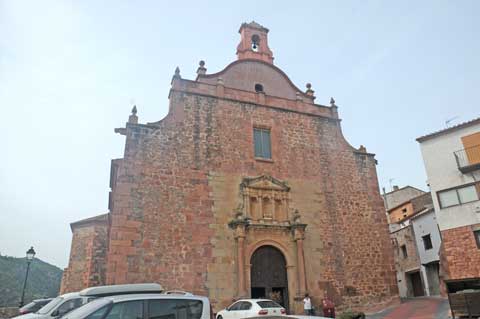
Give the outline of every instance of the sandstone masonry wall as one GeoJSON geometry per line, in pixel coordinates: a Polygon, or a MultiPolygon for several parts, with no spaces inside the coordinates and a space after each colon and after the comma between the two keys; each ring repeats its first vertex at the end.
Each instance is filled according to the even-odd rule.
{"type": "Polygon", "coordinates": [[[105,284],[106,254],[108,246],[108,235],[107,237],[108,228],[106,223],[90,224],[72,228],[73,233],[69,264],[64,271],[60,290],[60,294],[82,290],[83,288],[105,284]]]}
{"type": "MultiPolygon", "coordinates": [[[[112,195],[114,204],[107,261],[107,283],[158,281],[168,289],[183,289],[210,296],[216,310],[230,303],[236,295],[237,283],[235,242],[232,231],[227,225],[240,201],[239,185],[243,177],[268,174],[291,185],[292,206],[300,211],[302,222],[307,224],[305,243],[305,264],[308,290],[317,304],[326,289],[340,307],[366,308],[376,305],[380,307],[398,299],[390,243],[382,201],[379,193],[374,159],[372,155],[349,146],[343,138],[338,121],[332,118],[309,115],[247,103],[172,91],[170,98],[170,113],[163,121],[146,125],[127,125],[125,157],[118,169],[115,190],[112,195]],[[272,142],[272,161],[255,160],[253,154],[253,126],[270,127],[272,142]]],[[[296,263],[294,256],[295,248],[291,240],[273,232],[265,233],[256,231],[247,242],[247,251],[252,252],[257,243],[268,239],[287,251],[287,268],[295,269],[296,263]]],[[[294,298],[297,288],[296,278],[290,270],[288,279],[291,306],[296,309],[302,306],[294,298]]]]}
{"type": "Polygon", "coordinates": [[[445,280],[476,278],[480,277],[480,250],[477,246],[473,232],[475,230],[480,229],[480,224],[449,229],[441,232],[442,238],[442,265],[445,280]]]}

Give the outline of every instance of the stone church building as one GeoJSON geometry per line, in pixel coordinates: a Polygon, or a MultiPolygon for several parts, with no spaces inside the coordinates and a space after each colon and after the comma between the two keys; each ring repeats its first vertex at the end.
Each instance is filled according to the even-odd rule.
{"type": "Polygon", "coordinates": [[[160,121],[140,124],[134,107],[125,127],[116,129],[126,140],[123,158],[111,160],[109,213],[70,224],[73,234],[69,264],[62,281],[62,292],[75,291],[92,285],[149,282],[158,282],[168,289],[178,289],[209,296],[216,312],[239,297],[269,297],[277,300],[292,312],[301,312],[303,295],[308,292],[317,306],[326,292],[340,308],[371,309],[398,302],[392,251],[382,199],[379,193],[374,154],[368,153],[364,147],[354,148],[343,138],[337,106],[332,98],[329,105],[316,104],[314,92],[308,83],[305,91],[298,88],[281,69],[274,65],[274,58],[268,44],[268,29],[254,22],[242,24],[239,31],[241,39],[237,49],[237,59],[218,72],[209,74],[202,60],[195,80],[183,79],[177,67],[171,83],[168,115],[160,121]]]}

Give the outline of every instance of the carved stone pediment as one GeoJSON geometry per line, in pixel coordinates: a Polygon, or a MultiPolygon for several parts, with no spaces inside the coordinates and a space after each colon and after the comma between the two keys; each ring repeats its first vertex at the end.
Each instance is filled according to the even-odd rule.
{"type": "Polygon", "coordinates": [[[259,189],[268,190],[283,191],[288,192],[290,189],[285,182],[276,179],[271,176],[267,175],[263,175],[255,177],[248,177],[244,178],[241,184],[241,188],[259,189]]]}
{"type": "Polygon", "coordinates": [[[242,200],[243,200],[241,213],[243,217],[250,219],[254,223],[284,223],[289,221],[289,195],[290,187],[284,182],[267,175],[262,175],[255,177],[245,177],[240,185],[242,200]]]}

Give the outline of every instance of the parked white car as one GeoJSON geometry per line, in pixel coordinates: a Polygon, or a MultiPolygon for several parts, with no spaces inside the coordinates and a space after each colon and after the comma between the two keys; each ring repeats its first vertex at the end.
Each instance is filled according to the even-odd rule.
{"type": "Polygon", "coordinates": [[[207,297],[193,295],[189,293],[182,294],[168,293],[154,294],[120,295],[106,297],[95,300],[71,312],[61,319],[160,319],[213,319],[210,303],[207,297]]]}
{"type": "Polygon", "coordinates": [[[55,298],[35,313],[30,313],[15,318],[28,319],[53,319],[59,318],[73,310],[82,306],[97,298],[105,296],[121,294],[152,293],[160,293],[164,290],[161,285],[154,283],[149,283],[145,284],[132,284],[118,285],[102,286],[87,288],[79,292],[75,292],[64,294],[55,298]]]}
{"type": "Polygon", "coordinates": [[[225,309],[222,310],[217,313],[216,319],[239,319],[252,317],[267,316],[277,316],[286,314],[286,309],[277,303],[271,300],[267,299],[242,299],[237,301],[225,309]]]}

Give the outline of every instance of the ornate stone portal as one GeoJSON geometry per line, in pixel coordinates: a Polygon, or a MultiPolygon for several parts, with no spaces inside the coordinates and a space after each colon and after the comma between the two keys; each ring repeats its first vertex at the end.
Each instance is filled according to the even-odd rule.
{"type": "Polygon", "coordinates": [[[303,243],[306,224],[301,223],[299,211],[290,208],[290,187],[284,182],[267,175],[263,175],[256,177],[245,177],[240,185],[240,193],[241,203],[235,213],[235,219],[230,221],[229,226],[235,233],[237,256],[236,262],[237,266],[238,286],[237,297],[252,297],[252,290],[250,276],[251,260],[254,253],[261,247],[271,246],[276,248],[285,256],[287,277],[289,288],[295,287],[295,295],[296,299],[300,298],[307,291],[306,282],[303,243]],[[295,286],[290,283],[295,282],[295,286]]]}

